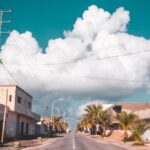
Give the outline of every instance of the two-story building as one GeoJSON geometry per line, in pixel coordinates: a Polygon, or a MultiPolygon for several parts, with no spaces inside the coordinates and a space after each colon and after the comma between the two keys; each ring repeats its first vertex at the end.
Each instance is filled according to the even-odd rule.
{"type": "MultiPolygon", "coordinates": [[[[121,129],[121,125],[120,125],[119,121],[117,121],[116,117],[117,113],[123,112],[124,111],[128,113],[132,112],[132,113],[136,114],[139,118],[140,119],[139,121],[144,121],[148,124],[150,124],[150,103],[148,102],[120,102],[122,103],[118,103],[113,105],[106,110],[110,117],[110,127],[112,127],[112,129],[121,129]]],[[[138,122],[138,120],[136,121],[138,122]]]]}
{"type": "Polygon", "coordinates": [[[1,134],[3,120],[4,110],[6,106],[7,108],[6,120],[5,131],[5,137],[12,138],[17,137],[32,136],[34,135],[36,131],[35,130],[36,123],[40,120],[40,115],[37,114],[32,112],[32,96],[25,91],[21,88],[15,85],[0,85],[0,132],[1,134]]]}

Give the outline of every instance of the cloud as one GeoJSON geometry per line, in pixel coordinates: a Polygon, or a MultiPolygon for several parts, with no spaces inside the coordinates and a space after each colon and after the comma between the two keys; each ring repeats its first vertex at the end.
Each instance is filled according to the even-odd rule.
{"type": "Polygon", "coordinates": [[[110,107],[111,106],[113,105],[111,104],[107,104],[107,100],[90,100],[92,101],[88,101],[87,103],[79,105],[77,109],[76,110],[76,116],[80,117],[80,116],[84,114],[85,111],[83,110],[87,107],[86,106],[93,104],[97,104],[95,105],[99,104],[102,105],[103,110],[104,110],[110,107]]]}
{"type": "MultiPolygon", "coordinates": [[[[106,57],[125,54],[150,49],[150,40],[148,40],[143,37],[138,37],[127,33],[127,27],[130,20],[129,12],[123,8],[119,8],[112,14],[92,4],[85,12],[84,10],[82,17],[78,18],[75,23],[72,31],[64,31],[64,38],[50,39],[46,49],[46,53],[42,53],[42,50],[38,44],[37,40],[33,37],[31,32],[20,33],[17,31],[12,31],[6,42],[2,47],[2,51],[0,53],[1,58],[6,66],[23,88],[30,92],[34,96],[39,99],[36,107],[38,111],[42,110],[41,105],[50,105],[55,98],[63,97],[65,99],[69,99],[74,102],[70,103],[68,108],[73,106],[76,100],[82,100],[91,97],[91,99],[115,99],[127,96],[141,90],[145,90],[149,87],[147,82],[139,82],[141,81],[150,80],[150,53],[143,53],[135,55],[121,57],[110,59],[106,59],[99,61],[85,61],[88,59],[99,59],[106,57]],[[64,64],[61,62],[70,62],[70,61],[75,63],[64,64]],[[114,79],[120,79],[118,80],[112,80],[114,79]]],[[[1,66],[0,71],[1,76],[0,83],[8,83],[6,82],[14,83],[14,81],[4,70],[1,66]]]]}

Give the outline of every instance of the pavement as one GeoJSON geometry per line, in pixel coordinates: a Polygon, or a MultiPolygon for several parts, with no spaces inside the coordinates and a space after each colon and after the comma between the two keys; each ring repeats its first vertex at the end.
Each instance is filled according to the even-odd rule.
{"type": "MultiPolygon", "coordinates": [[[[49,144],[53,142],[58,138],[61,138],[61,136],[57,136],[59,137],[50,138],[46,138],[38,139],[39,138],[35,139],[25,140],[20,140],[21,144],[21,149],[20,147],[21,150],[29,147],[33,147],[31,148],[36,147],[42,145],[48,142],[49,144]]],[[[9,142],[5,144],[1,147],[0,146],[0,150],[15,150],[14,145],[14,144],[16,141],[12,142],[9,142]]]]}
{"type": "MultiPolygon", "coordinates": [[[[93,136],[86,134],[80,133],[76,133],[72,132],[72,133],[65,134],[65,135],[52,138],[45,139],[44,138],[42,142],[37,140],[22,141],[21,143],[22,147],[21,146],[20,150],[138,150],[140,149],[138,148],[129,146],[129,145],[121,143],[109,141],[107,140],[98,138],[98,136],[93,136]]],[[[13,145],[9,144],[4,147],[0,147],[0,150],[15,150],[13,145]]],[[[149,148],[142,147],[140,150],[150,150],[149,148]]]]}
{"type": "Polygon", "coordinates": [[[116,139],[118,138],[111,139],[108,137],[104,137],[102,138],[101,136],[97,135],[91,135],[87,133],[80,133],[85,136],[86,136],[86,137],[91,139],[92,138],[98,141],[99,142],[110,143],[111,144],[118,145],[124,147],[128,148],[126,149],[139,150],[150,150],[150,143],[148,144],[143,145],[145,146],[138,146],[134,145],[134,143],[135,141],[128,142],[124,142],[120,140],[116,139]]]}
{"type": "Polygon", "coordinates": [[[89,138],[81,134],[77,133],[70,133],[61,138],[59,138],[53,142],[51,142],[47,141],[47,142],[39,146],[27,148],[23,149],[25,150],[136,150],[131,148],[111,143],[100,141],[98,141],[92,138],[89,138]]]}

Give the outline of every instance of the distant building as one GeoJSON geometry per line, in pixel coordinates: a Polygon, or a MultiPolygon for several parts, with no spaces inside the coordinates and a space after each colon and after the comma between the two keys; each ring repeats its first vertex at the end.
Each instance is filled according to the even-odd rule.
{"type": "Polygon", "coordinates": [[[109,120],[110,118],[110,127],[112,127],[114,129],[121,129],[121,127],[119,123],[116,119],[116,114],[121,112],[124,111],[128,113],[132,112],[137,115],[138,115],[140,119],[144,121],[148,124],[150,124],[150,103],[138,102],[139,103],[135,102],[121,102],[123,103],[118,103],[111,106],[112,107],[107,108],[107,111],[110,117],[109,120]]]}
{"type": "Polygon", "coordinates": [[[40,115],[37,114],[32,112],[32,96],[25,91],[19,87],[15,85],[0,85],[0,133],[1,135],[2,128],[3,118],[6,101],[7,101],[7,113],[6,120],[5,133],[5,137],[10,138],[18,137],[31,136],[35,135],[36,131],[35,128],[36,124],[40,119],[40,115]]]}
{"type": "Polygon", "coordinates": [[[47,135],[48,133],[49,128],[48,127],[48,122],[47,124],[46,120],[42,119],[37,123],[36,127],[38,132],[38,135],[47,135]]]}

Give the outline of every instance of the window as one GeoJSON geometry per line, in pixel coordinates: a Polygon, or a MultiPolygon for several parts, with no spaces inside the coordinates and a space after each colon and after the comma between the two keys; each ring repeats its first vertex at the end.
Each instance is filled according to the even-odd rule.
{"type": "Polygon", "coordinates": [[[22,102],[21,97],[18,96],[17,98],[17,102],[20,104],[21,104],[21,100],[22,102]]]}
{"type": "Polygon", "coordinates": [[[113,110],[118,113],[120,113],[122,109],[123,108],[119,105],[117,105],[113,107],[113,110]]]}
{"type": "Polygon", "coordinates": [[[31,103],[29,101],[28,106],[28,108],[31,108],[31,103]]]}
{"type": "Polygon", "coordinates": [[[12,95],[9,95],[9,102],[13,101],[12,100],[12,95]]]}

